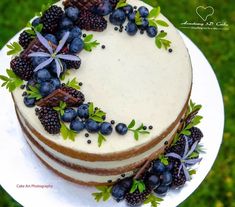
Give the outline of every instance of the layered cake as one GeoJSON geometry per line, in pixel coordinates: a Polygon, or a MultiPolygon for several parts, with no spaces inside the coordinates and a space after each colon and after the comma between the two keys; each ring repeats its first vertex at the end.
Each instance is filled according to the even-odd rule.
{"type": "MultiPolygon", "coordinates": [[[[79,0],[66,0],[48,8],[32,21],[24,31],[19,34],[19,43],[22,49],[16,57],[9,57],[9,62],[12,70],[7,73],[14,76],[16,80],[12,86],[6,85],[12,93],[18,119],[25,135],[26,140],[36,155],[46,166],[65,179],[81,184],[90,186],[109,185],[125,177],[135,176],[137,171],[146,163],[158,158],[167,149],[169,150],[174,138],[177,137],[174,143],[180,142],[180,147],[185,146],[185,142],[179,132],[185,130],[182,134],[187,135],[195,131],[194,124],[190,124],[199,108],[192,104],[188,110],[192,84],[192,69],[189,55],[186,47],[177,30],[160,12],[160,7],[153,8],[141,1],[132,0],[122,1],[95,0],[91,1],[79,0]]],[[[11,43],[9,47],[12,51],[17,43],[11,43]]],[[[176,158],[171,154],[177,151],[173,150],[168,156],[176,158]]],[[[179,176],[184,167],[180,166],[179,176]]]]}

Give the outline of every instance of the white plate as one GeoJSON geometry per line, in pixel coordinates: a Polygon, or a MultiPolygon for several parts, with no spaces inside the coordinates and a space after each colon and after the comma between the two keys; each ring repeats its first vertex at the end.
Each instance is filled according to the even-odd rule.
{"type": "MultiPolygon", "coordinates": [[[[82,207],[95,207],[93,206],[108,207],[113,206],[122,207],[126,206],[124,202],[117,203],[111,199],[109,202],[101,202],[97,204],[92,198],[91,193],[97,191],[93,188],[83,187],[69,182],[56,175],[43,165],[37,157],[33,153],[23,137],[20,127],[17,121],[13,105],[10,94],[2,88],[0,92],[1,101],[0,118],[0,127],[1,131],[0,138],[0,161],[1,165],[0,176],[0,182],[4,189],[15,199],[25,207],[49,206],[54,207],[73,207],[77,206],[82,207]],[[53,187],[47,188],[37,188],[30,185],[50,185],[53,187]],[[18,185],[25,185],[23,188],[18,185]]],[[[203,109],[199,112],[204,118],[200,126],[204,134],[204,138],[202,142],[206,150],[206,154],[202,155],[203,159],[199,166],[197,166],[197,174],[193,176],[193,179],[189,182],[180,190],[170,191],[160,206],[171,207],[175,207],[183,201],[194,192],[207,175],[215,160],[221,144],[224,124],[224,112],[223,101],[219,85],[215,75],[209,63],[201,52],[185,35],[181,34],[189,50],[191,56],[194,76],[193,83],[192,99],[197,103],[203,104],[203,109]]],[[[8,65],[6,53],[6,47],[0,52],[0,73],[3,74],[8,65]]]]}

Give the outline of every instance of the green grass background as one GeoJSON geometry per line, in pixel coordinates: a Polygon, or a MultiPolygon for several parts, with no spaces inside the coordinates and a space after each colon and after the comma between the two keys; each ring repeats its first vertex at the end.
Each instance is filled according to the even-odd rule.
{"type": "MultiPolygon", "coordinates": [[[[195,8],[201,5],[205,6],[209,5],[214,7],[216,13],[209,19],[213,21],[227,21],[230,27],[230,31],[220,31],[182,30],[201,49],[212,65],[220,83],[222,90],[225,104],[226,118],[225,129],[223,143],[218,157],[213,168],[205,180],[192,196],[179,206],[184,207],[235,207],[235,167],[234,163],[235,159],[235,126],[235,51],[235,0],[191,0],[193,1],[185,0],[167,0],[159,0],[158,2],[162,8],[163,13],[174,23],[176,27],[180,27],[180,22],[191,21],[201,21],[195,12],[195,8]]],[[[40,11],[41,5],[48,2],[47,0],[0,0],[0,48],[17,32],[24,27],[27,21],[34,15],[35,11],[40,11]]],[[[20,206],[0,187],[0,207],[11,207],[20,206]]],[[[211,143],[213,146],[213,137],[211,137],[211,143]]]]}

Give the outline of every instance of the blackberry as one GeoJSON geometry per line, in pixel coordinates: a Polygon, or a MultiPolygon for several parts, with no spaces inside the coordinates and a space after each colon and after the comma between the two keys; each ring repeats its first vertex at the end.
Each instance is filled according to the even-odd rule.
{"type": "Polygon", "coordinates": [[[32,78],[34,73],[33,68],[31,61],[27,58],[21,57],[17,57],[15,58],[11,61],[10,65],[14,73],[18,76],[23,80],[27,80],[26,81],[31,79],[32,78]]]}
{"type": "Polygon", "coordinates": [[[61,126],[59,116],[57,112],[53,109],[49,107],[43,107],[38,111],[36,113],[41,123],[46,131],[51,134],[56,134],[60,133],[60,130],[61,126]]]}
{"type": "Polygon", "coordinates": [[[81,65],[81,61],[72,61],[66,60],[64,61],[68,69],[79,69],[81,65]]]}
{"type": "Polygon", "coordinates": [[[203,136],[203,134],[200,129],[196,127],[193,127],[190,129],[191,135],[190,137],[193,139],[193,142],[200,142],[203,136]]]}
{"type": "Polygon", "coordinates": [[[85,10],[81,12],[79,19],[77,22],[77,25],[82,29],[84,29],[88,31],[95,31],[100,32],[104,31],[107,27],[107,22],[104,18],[104,17],[94,14],[89,11],[85,11],[85,10]]]}
{"type": "Polygon", "coordinates": [[[72,7],[76,7],[80,9],[81,10],[91,10],[95,7],[101,4],[102,4],[103,1],[101,0],[65,0],[63,3],[65,7],[65,8],[72,7]]]}
{"type": "Polygon", "coordinates": [[[19,39],[19,43],[25,50],[27,48],[34,38],[31,36],[33,35],[31,35],[25,31],[23,31],[20,35],[19,39]]]}
{"type": "Polygon", "coordinates": [[[184,174],[183,170],[182,168],[179,174],[179,172],[180,162],[175,160],[174,161],[174,165],[172,171],[172,187],[177,188],[183,186],[186,182],[186,178],[184,174]]]}
{"type": "Polygon", "coordinates": [[[146,189],[144,192],[140,193],[138,190],[133,193],[127,193],[125,198],[128,205],[133,206],[138,206],[142,204],[146,199],[147,197],[151,192],[151,190],[150,189],[146,189]]]}
{"type": "Polygon", "coordinates": [[[43,25],[43,31],[46,33],[50,33],[54,34],[56,31],[59,25],[60,20],[62,17],[64,13],[62,9],[60,7],[53,5],[47,10],[46,10],[41,18],[41,21],[43,25]]]}
{"type": "Polygon", "coordinates": [[[170,147],[166,149],[166,153],[170,153],[172,152],[177,154],[181,156],[183,156],[186,142],[185,143],[185,138],[184,138],[181,136],[177,142],[173,145],[170,147]]]}
{"type": "Polygon", "coordinates": [[[74,97],[75,98],[80,98],[81,100],[81,102],[84,102],[85,101],[85,97],[83,93],[82,92],[70,87],[66,86],[64,85],[66,84],[62,84],[61,90],[62,90],[68,93],[74,97]]]}

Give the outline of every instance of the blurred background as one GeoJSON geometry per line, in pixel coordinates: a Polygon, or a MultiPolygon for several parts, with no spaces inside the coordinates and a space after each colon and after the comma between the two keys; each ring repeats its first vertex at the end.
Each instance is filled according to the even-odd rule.
{"type": "MultiPolygon", "coordinates": [[[[216,12],[208,20],[216,22],[226,21],[229,26],[229,31],[202,30],[179,29],[184,33],[201,49],[211,64],[217,76],[223,93],[226,115],[226,119],[223,143],[218,157],[213,168],[205,180],[192,196],[179,206],[182,207],[235,207],[235,149],[235,97],[235,19],[235,0],[196,0],[192,1],[184,0],[179,1],[175,0],[168,1],[162,0],[157,0],[163,12],[177,28],[180,28],[182,23],[186,21],[191,22],[200,22],[202,21],[195,11],[198,6],[212,6],[216,12]]],[[[17,32],[24,27],[29,20],[33,17],[36,11],[40,11],[42,4],[48,3],[48,0],[0,0],[0,48],[17,32]]],[[[17,207],[21,206],[0,187],[0,207],[17,207]]],[[[212,143],[213,146],[213,137],[211,137],[212,143]]]]}

